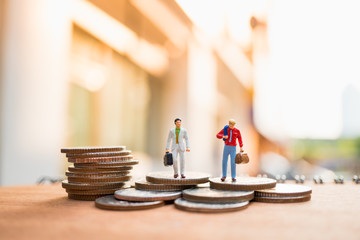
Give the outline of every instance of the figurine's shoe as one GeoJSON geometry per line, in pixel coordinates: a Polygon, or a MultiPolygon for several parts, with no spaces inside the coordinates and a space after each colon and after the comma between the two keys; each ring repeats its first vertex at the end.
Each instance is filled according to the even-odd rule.
{"type": "Polygon", "coordinates": [[[178,174],[174,174],[174,178],[177,178],[178,176],[178,174]]]}
{"type": "Polygon", "coordinates": [[[236,178],[232,178],[232,181],[235,182],[236,180],[236,178]]]}
{"type": "Polygon", "coordinates": [[[223,183],[225,181],[226,177],[222,177],[221,180],[223,183]]]}
{"type": "Polygon", "coordinates": [[[181,178],[185,178],[187,177],[183,174],[181,174],[181,178]]]}

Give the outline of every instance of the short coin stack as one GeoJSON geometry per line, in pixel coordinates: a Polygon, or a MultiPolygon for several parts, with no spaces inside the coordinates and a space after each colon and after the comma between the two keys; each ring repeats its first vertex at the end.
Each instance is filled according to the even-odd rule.
{"type": "Polygon", "coordinates": [[[74,164],[68,167],[68,171],[65,172],[68,179],[63,181],[62,185],[66,190],[70,199],[83,200],[95,200],[95,199],[103,196],[112,194],[117,190],[126,188],[126,184],[131,178],[130,171],[134,165],[138,164],[138,160],[135,160],[130,151],[124,146],[114,146],[110,147],[85,147],[63,148],[62,147],[61,152],[66,154],[69,162],[74,164]]]}
{"type": "Polygon", "coordinates": [[[135,182],[135,188],[117,190],[113,196],[108,196],[96,199],[95,204],[98,208],[116,210],[123,210],[146,209],[161,206],[166,203],[172,202],[176,199],[181,198],[183,189],[192,188],[199,184],[208,182],[209,174],[188,172],[186,178],[174,178],[172,173],[166,172],[157,172],[155,173],[150,173],[146,176],[146,180],[142,179],[135,182]]]}
{"type": "Polygon", "coordinates": [[[312,189],[310,187],[306,186],[297,185],[291,184],[277,184],[274,188],[270,189],[266,189],[255,191],[255,196],[254,200],[259,202],[278,203],[287,203],[300,202],[309,201],[311,198],[312,189]]]}
{"type": "Polygon", "coordinates": [[[183,199],[179,199],[175,201],[175,206],[179,209],[198,212],[225,212],[239,210],[246,208],[251,200],[254,198],[254,191],[258,189],[262,189],[275,187],[276,181],[272,179],[264,178],[240,177],[234,182],[229,179],[223,181],[219,178],[214,178],[210,179],[210,188],[197,188],[185,190],[183,192],[183,199]]]}

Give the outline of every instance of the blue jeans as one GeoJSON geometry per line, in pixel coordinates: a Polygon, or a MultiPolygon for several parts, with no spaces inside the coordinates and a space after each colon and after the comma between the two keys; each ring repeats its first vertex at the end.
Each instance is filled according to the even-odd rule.
{"type": "Polygon", "coordinates": [[[234,146],[224,145],[223,157],[222,166],[223,177],[226,177],[227,175],[227,166],[228,158],[229,154],[231,158],[230,164],[231,162],[231,174],[232,178],[235,178],[236,176],[236,166],[235,162],[236,150],[236,146],[234,146]]]}

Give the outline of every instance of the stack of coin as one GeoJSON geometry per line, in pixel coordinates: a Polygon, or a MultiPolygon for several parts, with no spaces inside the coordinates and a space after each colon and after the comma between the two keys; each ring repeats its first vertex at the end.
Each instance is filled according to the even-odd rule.
{"type": "Polygon", "coordinates": [[[141,179],[135,182],[135,188],[123,189],[116,191],[113,197],[108,196],[96,199],[95,204],[97,208],[116,210],[127,210],[146,209],[161,206],[166,203],[172,202],[176,199],[181,198],[183,189],[193,188],[197,184],[206,183],[209,178],[209,174],[197,173],[187,173],[187,178],[174,178],[172,173],[156,172],[158,173],[149,173],[146,177],[146,179],[141,179]]]}
{"type": "Polygon", "coordinates": [[[131,151],[127,150],[125,146],[115,146],[111,147],[83,147],[65,148],[61,149],[61,152],[66,154],[69,162],[74,164],[68,167],[68,171],[65,173],[68,179],[63,181],[62,185],[66,190],[70,199],[83,200],[94,200],[99,197],[112,194],[117,190],[124,188],[126,188],[126,184],[131,178],[130,171],[134,165],[138,164],[138,161],[131,155],[131,151]]]}
{"type": "Polygon", "coordinates": [[[190,211],[203,212],[225,212],[245,209],[254,197],[254,190],[271,188],[276,186],[276,181],[272,179],[266,178],[244,177],[238,177],[236,182],[229,179],[223,181],[219,178],[210,178],[210,188],[208,187],[189,189],[183,191],[183,199],[179,199],[175,201],[175,206],[179,209],[190,211]]]}
{"type": "Polygon", "coordinates": [[[288,184],[277,184],[276,187],[270,189],[266,189],[260,190],[255,191],[255,196],[254,201],[272,203],[287,203],[300,202],[309,201],[311,198],[312,189],[309,187],[300,185],[288,184]]]}
{"type": "Polygon", "coordinates": [[[248,205],[250,200],[252,200],[254,196],[254,191],[230,191],[213,189],[208,187],[199,187],[197,188],[187,189],[183,191],[183,198],[175,200],[175,206],[179,209],[188,211],[201,212],[213,213],[220,212],[225,212],[239,210],[246,208],[248,205]]]}

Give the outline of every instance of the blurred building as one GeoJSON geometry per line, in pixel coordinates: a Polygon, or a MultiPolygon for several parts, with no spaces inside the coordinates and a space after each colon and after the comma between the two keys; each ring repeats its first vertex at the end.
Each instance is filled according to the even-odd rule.
{"type": "Polygon", "coordinates": [[[63,175],[66,163],[60,154],[60,148],[64,146],[113,145],[125,145],[141,157],[140,162],[146,162],[148,167],[143,171],[161,168],[167,135],[176,117],[182,118],[184,127],[188,129],[192,151],[187,154],[186,170],[203,171],[216,175],[220,174],[223,142],[214,136],[226,125],[229,118],[236,119],[243,138],[245,150],[249,153],[251,160],[249,165],[238,167],[238,173],[257,174],[259,147],[262,139],[253,124],[253,89],[252,85],[253,67],[250,54],[246,54],[225,32],[216,42],[208,40],[193,24],[176,2],[164,0],[89,0],[36,0],[32,1],[4,0],[0,2],[0,62],[1,105],[0,128],[0,185],[33,183],[42,175],[54,176],[63,175]]]}

